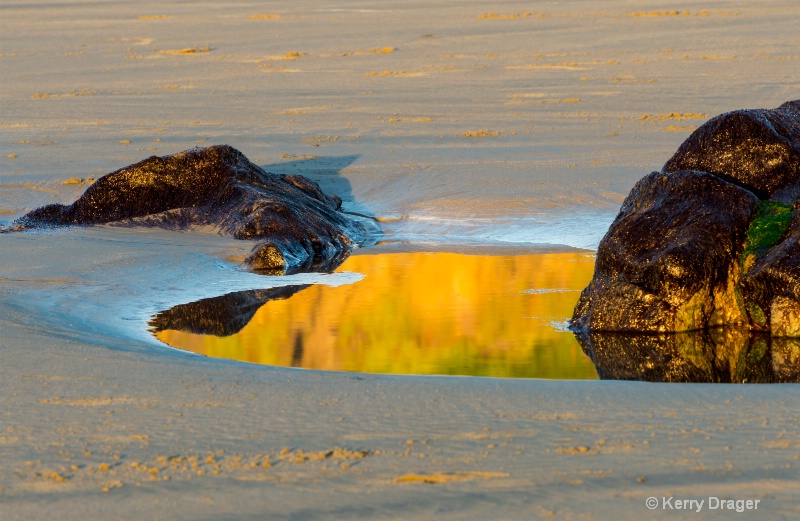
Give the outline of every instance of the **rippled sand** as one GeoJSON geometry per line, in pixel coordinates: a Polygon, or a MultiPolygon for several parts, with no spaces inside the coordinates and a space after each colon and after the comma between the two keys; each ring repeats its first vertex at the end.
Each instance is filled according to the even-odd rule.
{"type": "MultiPolygon", "coordinates": [[[[376,217],[395,252],[514,249],[517,254],[592,252],[634,181],[663,164],[691,131],[712,115],[744,107],[772,107],[799,96],[800,37],[794,1],[682,2],[679,8],[652,2],[437,2],[335,1],[243,2],[4,2],[0,8],[0,218],[7,222],[42,204],[71,201],[99,176],[147,157],[217,143],[230,144],[270,171],[306,174],[343,198],[347,209],[376,217]]],[[[791,519],[798,517],[798,386],[676,385],[586,381],[379,375],[296,370],[206,358],[165,347],[146,330],[153,314],[187,302],[265,287],[264,278],[237,269],[249,245],[210,234],[97,228],[0,237],[0,519],[638,519],[684,514],[645,508],[647,497],[761,499],[756,518],[791,519]]],[[[288,276],[269,285],[357,285],[364,272],[288,276]]],[[[731,512],[706,510],[691,517],[728,519],[731,512]]]]}

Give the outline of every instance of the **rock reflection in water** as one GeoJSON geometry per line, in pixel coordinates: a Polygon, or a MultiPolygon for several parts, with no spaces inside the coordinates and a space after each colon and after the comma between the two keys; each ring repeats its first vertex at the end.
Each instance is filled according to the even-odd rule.
{"type": "Polygon", "coordinates": [[[234,335],[247,325],[260,307],[270,301],[286,299],[310,285],[293,285],[283,287],[236,292],[217,297],[209,298],[186,304],[179,305],[159,313],[149,322],[153,332],[157,333],[168,330],[175,330],[204,335],[225,336],[234,335]]]}
{"type": "Polygon", "coordinates": [[[236,293],[179,306],[158,314],[151,323],[157,338],[171,346],[210,356],[264,364],[327,370],[403,374],[437,374],[580,379],[597,378],[596,371],[571,332],[552,324],[567,322],[580,290],[591,278],[594,262],[590,254],[578,252],[554,254],[498,255],[471,255],[448,253],[392,253],[352,255],[338,270],[362,273],[366,277],[355,284],[332,287],[321,284],[236,293]]]}
{"type": "Polygon", "coordinates": [[[782,338],[753,333],[740,329],[721,328],[702,331],[659,335],[607,333],[580,333],[576,335],[584,351],[594,362],[601,379],[634,380],[661,382],[763,383],[800,382],[800,338],[782,338]]]}

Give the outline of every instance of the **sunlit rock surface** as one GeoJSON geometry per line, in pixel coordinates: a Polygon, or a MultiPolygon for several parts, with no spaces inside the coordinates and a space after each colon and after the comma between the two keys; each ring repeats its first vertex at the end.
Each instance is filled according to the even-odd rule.
{"type": "Polygon", "coordinates": [[[671,333],[729,326],[768,332],[775,337],[800,337],[800,137],[800,101],[795,100],[773,110],[743,110],[716,116],[696,130],[660,172],[653,172],[638,182],[625,200],[618,216],[599,245],[594,278],[582,293],[571,321],[574,330],[640,333],[671,333]]]}
{"type": "Polygon", "coordinates": [[[734,283],[738,277],[738,262],[750,219],[758,199],[750,192],[702,172],[684,171],[670,174],[653,173],[639,181],[623,204],[620,213],[599,245],[593,280],[583,292],[575,311],[573,326],[579,329],[602,331],[667,332],[700,329],[707,326],[747,322],[736,303],[734,283]]]}
{"type": "Polygon", "coordinates": [[[789,198],[791,203],[797,197],[800,186],[800,99],[788,102],[773,110],[758,109],[733,111],[714,117],[692,133],[663,168],[661,172],[673,172],[683,170],[697,170],[711,173],[733,182],[741,184],[763,198],[789,198]]]}
{"type": "Polygon", "coordinates": [[[324,194],[317,184],[301,176],[271,174],[249,161],[241,152],[226,144],[204,148],[195,148],[170,156],[154,156],[100,178],[76,201],[68,206],[57,204],[41,207],[20,218],[14,225],[18,229],[49,225],[92,225],[108,223],[133,226],[154,226],[172,229],[185,229],[194,226],[214,226],[221,233],[235,238],[259,241],[246,260],[251,269],[280,273],[303,271],[328,271],[338,266],[354,247],[366,240],[368,234],[363,224],[340,211],[341,199],[324,194]]]}

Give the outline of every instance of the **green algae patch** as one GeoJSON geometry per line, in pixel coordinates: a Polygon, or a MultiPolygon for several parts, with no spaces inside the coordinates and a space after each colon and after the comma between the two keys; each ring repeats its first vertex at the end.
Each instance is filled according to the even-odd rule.
{"type": "Polygon", "coordinates": [[[752,303],[748,303],[747,307],[750,316],[754,323],[759,326],[763,328],[767,326],[767,319],[766,315],[762,309],[756,304],[752,303]]]}
{"type": "Polygon", "coordinates": [[[752,266],[757,258],[763,257],[786,233],[790,225],[793,215],[792,206],[784,203],[765,201],[759,201],[757,215],[748,228],[745,246],[740,258],[740,264],[744,272],[748,271],[752,266]]]}

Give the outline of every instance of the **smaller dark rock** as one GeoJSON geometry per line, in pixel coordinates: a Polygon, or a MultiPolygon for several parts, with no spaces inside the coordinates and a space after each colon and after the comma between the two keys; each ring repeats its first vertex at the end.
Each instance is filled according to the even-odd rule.
{"type": "Polygon", "coordinates": [[[341,199],[324,194],[317,184],[301,176],[271,174],[249,161],[241,152],[226,144],[204,148],[196,148],[170,156],[152,157],[99,178],[80,198],[70,205],[50,205],[34,210],[16,221],[14,229],[60,225],[94,225],[108,223],[121,226],[148,226],[172,229],[186,229],[196,226],[212,226],[221,233],[239,239],[260,241],[245,261],[252,269],[269,273],[290,273],[300,271],[328,271],[339,265],[353,248],[367,240],[369,234],[363,223],[340,211],[341,199]]]}

